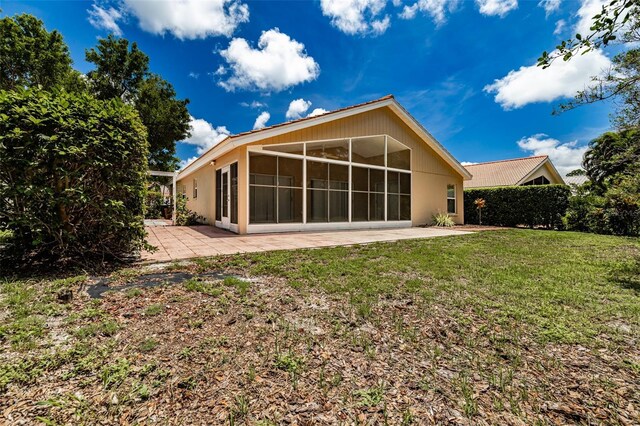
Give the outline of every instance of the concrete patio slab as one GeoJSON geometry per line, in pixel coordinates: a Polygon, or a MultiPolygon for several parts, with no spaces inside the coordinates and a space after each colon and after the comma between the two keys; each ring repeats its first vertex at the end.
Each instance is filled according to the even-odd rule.
{"type": "Polygon", "coordinates": [[[234,254],[239,253],[294,249],[313,248],[395,241],[408,239],[431,238],[437,237],[468,234],[473,232],[444,228],[413,228],[356,230],[313,232],[300,232],[265,234],[239,235],[210,226],[194,226],[190,227],[172,226],[151,226],[146,228],[148,235],[147,239],[148,243],[158,248],[154,253],[142,252],[142,262],[159,262],[209,256],[234,254]]]}

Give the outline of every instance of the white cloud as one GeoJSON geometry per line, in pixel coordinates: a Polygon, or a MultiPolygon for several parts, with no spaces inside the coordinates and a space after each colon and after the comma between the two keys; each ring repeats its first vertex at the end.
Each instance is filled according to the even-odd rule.
{"type": "Polygon", "coordinates": [[[212,36],[231,36],[239,24],[249,21],[249,7],[238,0],[191,0],[169,1],[123,0],[123,10],[138,18],[140,29],[154,34],[163,35],[167,32],[182,40],[187,39],[200,39],[212,36]]]}
{"type": "Polygon", "coordinates": [[[321,8],[324,15],[331,18],[331,24],[343,32],[350,35],[361,34],[372,34],[376,35],[384,33],[391,23],[388,15],[381,16],[386,6],[387,0],[321,0],[321,8]]]}
{"type": "Polygon", "coordinates": [[[593,21],[593,17],[602,11],[602,6],[610,2],[610,0],[582,0],[581,6],[576,14],[578,20],[575,25],[574,30],[576,33],[586,36],[592,33],[591,28],[593,21]]]}
{"type": "Polygon", "coordinates": [[[418,11],[429,14],[435,23],[439,25],[446,21],[446,12],[454,12],[457,8],[459,4],[459,0],[420,0],[410,6],[405,5],[402,12],[399,16],[404,19],[413,19],[418,11]]]}
{"type": "Polygon", "coordinates": [[[123,34],[121,29],[119,26],[118,21],[123,18],[122,12],[112,7],[105,8],[101,7],[96,4],[93,4],[91,9],[87,11],[90,14],[88,19],[91,25],[98,29],[103,29],[117,36],[121,36],[123,34]]]}
{"type": "Polygon", "coordinates": [[[191,136],[180,142],[197,146],[197,154],[200,155],[229,136],[231,132],[224,126],[215,127],[205,120],[192,117],[190,117],[191,136]]]}
{"type": "Polygon", "coordinates": [[[191,78],[198,79],[200,75],[199,73],[191,72],[187,75],[191,78]]]}
{"type": "Polygon", "coordinates": [[[181,170],[183,169],[193,162],[199,157],[195,156],[193,157],[191,157],[186,160],[181,160],[179,164],[180,171],[181,170]]]}
{"type": "Polygon", "coordinates": [[[322,108],[315,108],[312,112],[307,115],[307,117],[313,117],[321,115],[326,113],[329,112],[329,111],[322,108]]]}
{"type": "Polygon", "coordinates": [[[253,109],[266,108],[267,106],[268,105],[264,103],[255,100],[250,103],[246,102],[241,102],[240,104],[241,106],[253,109]]]}
{"type": "Polygon", "coordinates": [[[312,103],[301,98],[291,101],[291,102],[286,113],[286,119],[297,119],[302,117],[310,107],[312,103]]]}
{"type": "Polygon", "coordinates": [[[464,161],[460,163],[463,166],[468,166],[478,164],[477,162],[468,162],[464,161]]]}
{"type": "Polygon", "coordinates": [[[588,148],[586,145],[578,146],[577,141],[562,143],[558,140],[549,137],[543,133],[523,138],[517,142],[521,149],[534,155],[548,155],[553,164],[562,176],[573,170],[580,168],[584,154],[588,148]]]}
{"type": "Polygon", "coordinates": [[[555,27],[553,34],[556,35],[561,35],[564,31],[566,27],[566,21],[562,19],[561,19],[557,21],[555,27]]]}
{"type": "Polygon", "coordinates": [[[267,122],[270,118],[270,113],[266,111],[263,111],[256,119],[253,128],[254,130],[263,128],[265,127],[267,122]]]}
{"type": "Polygon", "coordinates": [[[495,95],[495,101],[505,109],[519,108],[530,103],[541,102],[550,102],[557,99],[573,97],[579,91],[588,87],[593,76],[598,75],[611,66],[611,61],[599,49],[582,55],[578,54],[572,60],[567,62],[560,60],[554,61],[549,68],[545,69],[534,64],[530,66],[524,66],[517,70],[510,71],[505,77],[496,80],[491,84],[484,87],[484,91],[495,95]]]}
{"type": "Polygon", "coordinates": [[[559,9],[562,0],[541,0],[538,4],[538,6],[542,7],[545,11],[545,13],[547,17],[551,14],[559,9]]]}
{"type": "Polygon", "coordinates": [[[301,83],[315,80],[320,75],[320,68],[313,58],[305,53],[304,44],[292,39],[286,34],[280,32],[277,28],[263,32],[259,39],[257,48],[252,48],[244,38],[234,38],[230,43],[227,49],[220,51],[221,56],[227,61],[231,75],[225,81],[220,81],[219,85],[229,92],[238,89],[269,91],[281,91],[301,83]]]}
{"type": "Polygon", "coordinates": [[[491,16],[496,16],[503,17],[509,12],[517,8],[518,6],[518,0],[475,0],[479,8],[479,12],[484,15],[491,16]]]}

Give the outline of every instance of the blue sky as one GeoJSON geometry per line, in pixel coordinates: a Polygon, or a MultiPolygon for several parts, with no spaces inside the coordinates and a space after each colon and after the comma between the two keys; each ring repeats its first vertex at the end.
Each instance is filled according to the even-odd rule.
{"type": "Polygon", "coordinates": [[[610,64],[607,53],[596,51],[569,63],[556,62],[550,69],[542,71],[534,66],[537,57],[577,31],[584,33],[603,0],[465,0],[337,0],[299,1],[190,0],[174,1],[95,1],[2,1],[2,16],[28,12],[42,19],[49,30],[58,29],[64,36],[77,69],[86,73],[92,66],[84,61],[84,51],[111,32],[136,42],[150,58],[150,68],[173,84],[180,98],[189,98],[194,135],[186,142],[178,143],[178,156],[186,162],[228,134],[250,130],[257,125],[274,124],[324,110],[330,110],[392,94],[461,162],[479,162],[548,153],[562,173],[578,166],[586,143],[609,128],[610,104],[591,105],[557,116],[550,115],[554,106],[574,93],[610,64]]]}

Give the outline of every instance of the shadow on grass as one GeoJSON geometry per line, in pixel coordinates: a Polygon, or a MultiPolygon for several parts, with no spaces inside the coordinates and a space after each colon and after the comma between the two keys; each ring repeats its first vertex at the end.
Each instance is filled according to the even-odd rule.
{"type": "Polygon", "coordinates": [[[635,254],[632,261],[624,264],[618,268],[614,269],[610,275],[610,280],[618,284],[625,289],[633,290],[636,295],[640,295],[640,254],[635,254]]]}

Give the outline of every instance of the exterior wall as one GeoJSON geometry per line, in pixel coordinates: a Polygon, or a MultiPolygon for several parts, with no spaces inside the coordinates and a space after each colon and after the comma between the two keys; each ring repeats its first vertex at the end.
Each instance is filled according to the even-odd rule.
{"type": "MultiPolygon", "coordinates": [[[[464,224],[463,191],[463,177],[449,165],[397,116],[388,108],[378,109],[251,143],[250,145],[266,145],[387,134],[412,149],[412,226],[430,224],[433,214],[447,211],[447,184],[456,184],[457,205],[457,214],[452,216],[455,223],[464,224]]],[[[247,147],[242,146],[216,159],[215,166],[209,165],[178,181],[179,185],[186,184],[188,200],[187,207],[205,217],[210,224],[215,224],[215,170],[238,160],[238,217],[239,233],[243,234],[247,232],[248,216],[248,180],[247,147]],[[193,178],[198,179],[198,200],[191,200],[193,178]]]]}
{"type": "Polygon", "coordinates": [[[412,226],[430,224],[435,213],[447,211],[447,184],[456,184],[457,204],[457,214],[452,216],[455,222],[460,224],[464,224],[463,191],[463,177],[450,166],[396,115],[388,108],[382,108],[371,111],[263,140],[258,141],[249,145],[263,145],[365,136],[387,134],[412,149],[412,226]]]}

